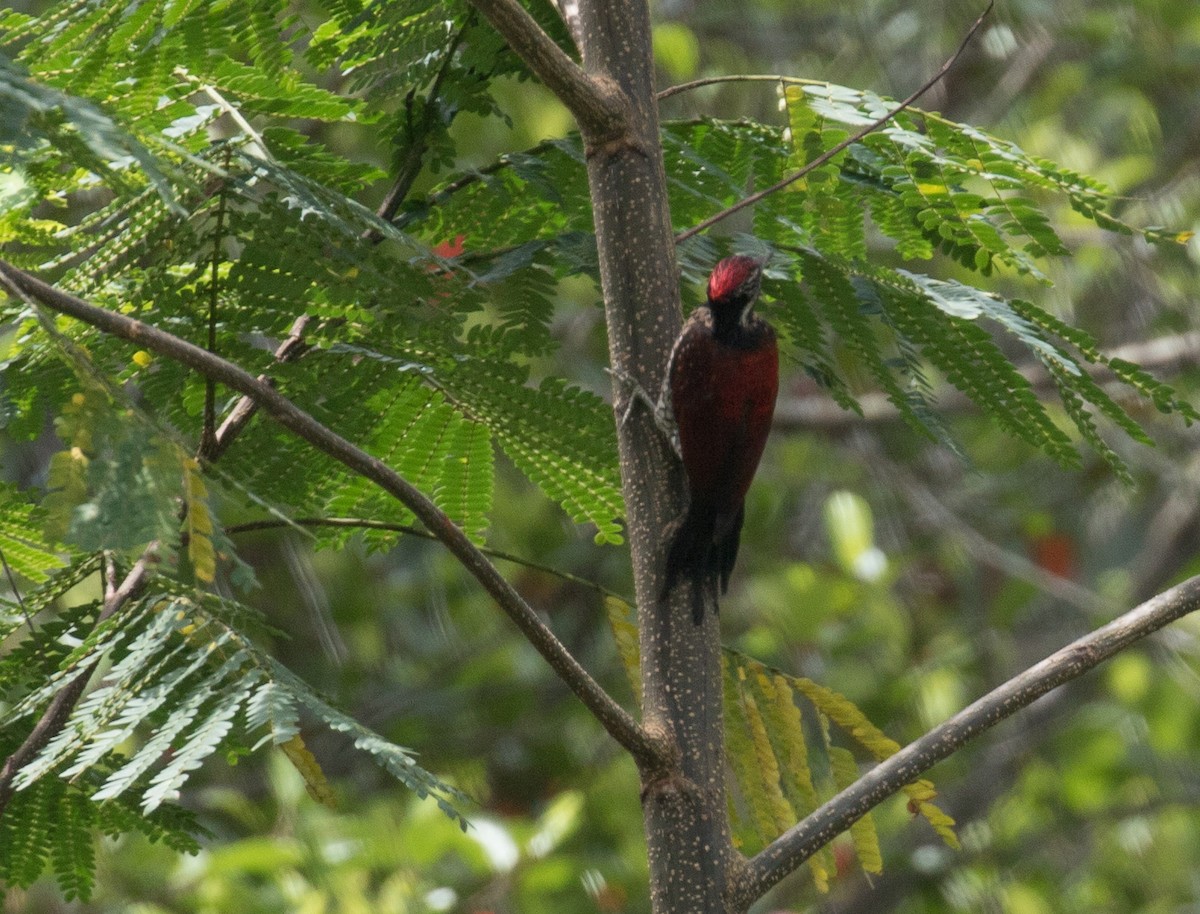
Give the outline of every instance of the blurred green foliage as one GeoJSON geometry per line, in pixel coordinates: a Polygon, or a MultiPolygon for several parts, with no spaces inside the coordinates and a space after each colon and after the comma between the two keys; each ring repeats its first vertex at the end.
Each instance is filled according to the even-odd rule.
{"type": "MultiPolygon", "coordinates": [[[[468,834],[361,763],[335,735],[304,734],[336,785],[338,809],[317,806],[284,760],[253,757],[198,772],[190,805],[212,835],[194,858],[130,837],[99,843],[97,885],[91,902],[64,904],[49,884],[7,897],[8,911],[647,911],[636,773],[484,597],[436,547],[411,539],[371,552],[359,541],[312,555],[301,535],[243,534],[236,543],[263,585],[257,600],[280,636],[274,654],[387,737],[421,750],[420,762],[478,799],[477,827],[468,834]]],[[[1154,431],[1158,449],[1116,444],[1137,485],[1126,488],[1096,456],[1068,473],[946,395],[944,421],[971,460],[969,465],[915,435],[888,413],[840,417],[813,383],[796,374],[784,397],[826,408],[780,423],[751,496],[741,566],[721,613],[727,641],[765,662],[840,690],[903,743],[1058,646],[1199,567],[1195,550],[1200,483],[1194,435],[1130,406],[1154,431]],[[874,547],[885,561],[879,574],[865,576],[854,560],[874,547]]],[[[850,868],[819,898],[803,874],[781,885],[761,910],[1115,914],[1187,910],[1200,903],[1200,782],[1195,761],[1200,729],[1196,619],[1187,621],[1048,698],[933,771],[945,808],[960,822],[963,851],[951,851],[897,799],[878,810],[884,872],[870,882],[850,868]]],[[[1102,4],[1011,0],[999,6],[970,52],[923,104],[1107,182],[1121,197],[1119,215],[1130,224],[1199,228],[1200,5],[1159,0],[1102,4]]],[[[819,78],[901,97],[937,68],[979,10],[971,4],[759,0],[740,5],[657,3],[661,81],[752,71],[819,78]]],[[[1153,246],[1099,232],[1064,206],[1053,216],[1072,253],[1048,266],[1052,289],[1003,273],[997,290],[1029,298],[1094,334],[1106,349],[1169,336],[1187,344],[1156,370],[1186,393],[1196,391],[1195,282],[1200,246],[1153,246]]],[[[501,458],[490,516],[489,543],[628,593],[628,570],[618,550],[598,548],[501,458]]],[[[496,104],[509,121],[468,111],[453,121],[438,167],[478,167],[566,131],[569,121],[547,93],[513,75],[492,84],[496,104]]],[[[596,591],[517,566],[506,566],[519,590],[548,614],[564,642],[618,695],[629,696],[596,591]]],[[[603,332],[589,283],[561,284],[549,328],[559,346],[537,365],[602,390],[603,332]]],[[[783,124],[772,85],[728,84],[701,89],[663,103],[669,116],[742,116],[783,124]]],[[[364,130],[338,125],[313,128],[352,159],[391,166],[364,130]]],[[[6,448],[9,475],[35,465],[28,448],[6,448]]],[[[967,272],[943,257],[935,275],[962,278],[967,272]]],[[[431,188],[439,176],[426,169],[415,187],[431,188]]]]}

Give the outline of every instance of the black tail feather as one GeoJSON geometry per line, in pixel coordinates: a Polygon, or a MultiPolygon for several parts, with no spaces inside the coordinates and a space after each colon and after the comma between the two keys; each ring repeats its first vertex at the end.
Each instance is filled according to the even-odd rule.
{"type": "Polygon", "coordinates": [[[681,580],[690,578],[696,585],[693,619],[698,626],[703,620],[704,604],[702,586],[711,574],[716,577],[721,593],[726,592],[739,547],[740,533],[744,518],[744,509],[741,505],[734,514],[719,514],[714,507],[692,501],[687,511],[668,534],[671,538],[665,565],[665,582],[659,599],[663,601],[681,580]]]}
{"type": "Polygon", "coordinates": [[[724,524],[719,524],[715,532],[714,554],[715,568],[719,575],[721,594],[727,593],[729,580],[736,561],[740,543],[740,534],[744,521],[744,504],[739,506],[736,513],[724,524]]]}

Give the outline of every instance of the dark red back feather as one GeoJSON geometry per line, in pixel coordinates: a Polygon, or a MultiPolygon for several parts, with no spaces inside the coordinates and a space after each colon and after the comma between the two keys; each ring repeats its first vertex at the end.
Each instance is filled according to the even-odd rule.
{"type": "Polygon", "coordinates": [[[778,353],[774,334],[764,321],[751,325],[756,344],[746,348],[718,345],[712,338],[711,315],[706,312],[694,314],[680,341],[671,378],[672,407],[679,431],[682,456],[692,499],[713,505],[721,512],[735,511],[741,505],[758,465],[770,428],[778,387],[778,353]]]}
{"type": "MultiPolygon", "coordinates": [[[[744,500],[758,465],[769,433],[778,387],[778,355],[775,334],[769,324],[749,310],[758,295],[762,262],[742,254],[718,262],[708,283],[708,306],[697,308],[686,323],[672,353],[668,368],[667,384],[690,495],[688,510],[674,531],[667,558],[664,596],[683,575],[700,579],[713,572],[724,591],[737,554],[744,500]]],[[[697,596],[696,621],[701,621],[702,603],[697,596]]]]}

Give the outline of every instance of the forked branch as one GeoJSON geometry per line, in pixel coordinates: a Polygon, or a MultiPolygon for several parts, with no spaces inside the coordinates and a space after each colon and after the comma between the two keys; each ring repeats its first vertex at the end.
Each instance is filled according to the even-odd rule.
{"type": "Polygon", "coordinates": [[[252,399],[266,414],[293,433],[363,477],[370,479],[406,506],[484,587],[555,671],[614,738],[642,765],[661,765],[663,752],[634,719],[593,679],[466,535],[431,501],[388,466],[320,423],[265,382],[227,361],[180,338],[122,314],[99,308],[0,260],[0,281],[52,310],[67,315],[175,361],[252,399]]]}
{"type": "Polygon", "coordinates": [[[516,0],[470,0],[522,60],[571,112],[587,141],[614,139],[625,131],[625,107],[623,96],[614,84],[594,78],[564,52],[516,0]]]}
{"type": "Polygon", "coordinates": [[[972,739],[1055,688],[1085,673],[1129,646],[1200,607],[1200,576],[1190,579],[1154,597],[1101,628],[1077,640],[997,688],[883,762],[803,820],[750,860],[739,884],[734,887],[734,909],[742,910],[873,808],[972,739]]]}

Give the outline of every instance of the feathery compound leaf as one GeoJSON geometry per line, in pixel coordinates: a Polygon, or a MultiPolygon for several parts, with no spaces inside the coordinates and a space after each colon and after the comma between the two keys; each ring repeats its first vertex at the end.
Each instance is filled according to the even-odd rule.
{"type": "Polygon", "coordinates": [[[50,572],[60,570],[65,564],[62,557],[63,547],[39,535],[44,520],[42,511],[30,503],[25,496],[10,485],[0,485],[0,554],[12,572],[36,584],[44,583],[50,580],[50,572]]]}
{"type": "Polygon", "coordinates": [[[900,410],[902,416],[915,428],[928,433],[928,427],[924,417],[930,410],[914,405],[913,396],[920,396],[916,390],[906,393],[897,382],[892,368],[885,360],[879,338],[882,327],[861,305],[862,296],[847,275],[822,258],[811,256],[801,256],[805,281],[814,289],[814,296],[831,328],[837,333],[839,339],[858,356],[872,376],[886,392],[890,401],[900,410]]]}
{"type": "Polygon", "coordinates": [[[552,378],[533,388],[525,385],[526,372],[509,363],[469,357],[461,360],[452,372],[439,377],[439,384],[450,394],[457,406],[488,427],[514,463],[577,522],[589,521],[597,527],[596,542],[618,544],[623,541],[618,520],[624,512],[617,461],[611,409],[595,395],[552,378]]]}
{"type": "MultiPolygon", "coordinates": [[[[784,786],[800,819],[817,809],[820,803],[808,757],[808,752],[800,711],[794,700],[794,693],[786,678],[779,673],[770,678],[764,670],[755,672],[755,684],[769,701],[772,740],[780,747],[779,757],[784,777],[784,786]]],[[[835,867],[831,859],[831,849],[827,846],[809,858],[808,865],[818,891],[828,892],[829,878],[835,867]]]]}
{"type": "Polygon", "coordinates": [[[766,798],[769,803],[774,835],[781,834],[796,821],[796,816],[782,789],[779,765],[764,720],[754,696],[747,685],[744,669],[738,668],[738,695],[750,735],[754,754],[765,789],[766,798]]]}
{"type": "MultiPolygon", "coordinates": [[[[880,762],[900,751],[901,746],[873,725],[857,706],[838,693],[803,677],[793,677],[770,669],[738,652],[725,649],[725,663],[736,669],[741,680],[752,684],[763,697],[764,704],[771,712],[764,718],[771,726],[770,736],[780,770],[793,778],[791,785],[784,783],[802,817],[817,807],[818,795],[810,771],[800,712],[793,700],[794,694],[802,695],[823,720],[832,721],[839,731],[880,762]]],[[[949,844],[957,845],[952,829],[953,821],[932,802],[937,797],[931,781],[922,780],[903,789],[912,803],[925,804],[916,808],[949,844]]],[[[880,872],[874,866],[882,866],[874,824],[860,825],[858,835],[851,831],[863,868],[868,872],[880,872]]],[[[837,760],[834,754],[847,751],[828,744],[827,734],[817,747],[827,757],[838,790],[847,786],[858,777],[850,753],[837,760]]],[[[727,752],[735,752],[732,742],[727,752]]],[[[814,872],[819,885],[820,877],[814,872]]]]}
{"type": "Polygon", "coordinates": [[[410,750],[390,742],[352,718],[329,705],[289,671],[271,658],[264,658],[268,669],[274,680],[291,691],[297,704],[314,714],[321,723],[333,730],[347,734],[353,738],[355,747],[368,753],[373,760],[421,798],[432,797],[444,814],[460,823],[465,831],[468,822],[452,803],[467,801],[464,794],[435,777],[417,764],[410,750]]]}
{"type": "Polygon", "coordinates": [[[902,788],[909,799],[909,811],[914,815],[919,814],[924,817],[948,846],[957,851],[961,846],[953,827],[956,822],[931,801],[937,795],[933,783],[924,778],[902,788]]]}
{"type": "Polygon", "coordinates": [[[640,648],[634,607],[625,601],[609,595],[604,598],[607,618],[614,635],[619,655],[628,677],[638,706],[642,703],[641,681],[639,673],[640,663],[640,648]]]}
{"type": "Polygon", "coordinates": [[[244,746],[266,733],[259,742],[287,743],[297,737],[300,708],[311,712],[322,725],[353,735],[356,745],[421,796],[433,796],[448,816],[464,821],[452,804],[464,797],[417,765],[408,750],[389,742],[319,699],[304,683],[258,649],[230,624],[247,616],[249,611],[216,597],[191,598],[177,585],[169,585],[168,592],[149,595],[114,615],[83,644],[61,660],[59,673],[18,700],[1,722],[7,730],[52,699],[64,682],[101,665],[108,668],[93,689],[77,704],[62,730],[19,772],[14,784],[20,795],[69,778],[93,802],[135,799],[147,816],[178,796],[191,773],[231,738],[244,746]]]}
{"type": "Polygon", "coordinates": [[[727,656],[723,658],[724,707],[726,746],[726,757],[735,776],[735,785],[738,795],[749,809],[753,833],[740,836],[744,846],[751,837],[754,843],[748,847],[751,852],[764,846],[778,833],[768,786],[757,763],[752,726],[747,717],[742,691],[737,677],[738,669],[731,664],[727,656]]]}
{"type": "Polygon", "coordinates": [[[0,883],[25,889],[40,876],[55,846],[62,838],[59,828],[61,821],[60,810],[69,787],[62,782],[53,780],[38,785],[37,789],[18,792],[14,795],[0,820],[0,883]]]}
{"type": "MultiPolygon", "coordinates": [[[[738,845],[753,853],[819,807],[821,800],[810,760],[810,748],[823,759],[839,790],[858,777],[852,754],[829,743],[829,720],[850,740],[881,761],[899,752],[900,745],[882,732],[845,696],[803,677],[793,677],[771,669],[732,648],[722,648],[722,674],[726,736],[725,755],[734,777],[729,791],[730,815],[738,845]],[[810,744],[796,697],[801,695],[821,722],[817,739],[810,744]]],[[[609,599],[606,611],[631,681],[638,682],[638,656],[633,606],[609,599]]],[[[903,788],[915,813],[921,813],[948,843],[957,847],[951,820],[932,801],[937,797],[932,782],[923,779],[903,788]]],[[[850,830],[865,871],[881,872],[882,862],[873,822],[850,830]]],[[[816,887],[826,892],[830,875],[837,870],[828,846],[809,860],[816,887]]]]}
{"type": "Polygon", "coordinates": [[[18,72],[4,57],[0,55],[0,145],[21,150],[34,149],[40,139],[49,142],[78,167],[82,166],[120,192],[136,186],[139,180],[129,176],[122,164],[135,160],[168,207],[178,208],[170,183],[160,169],[158,161],[141,142],[89,102],[44,86],[18,72]]]}
{"type": "MultiPolygon", "coordinates": [[[[480,539],[492,503],[493,465],[490,433],[485,424],[465,418],[440,391],[424,385],[418,378],[406,374],[392,387],[383,387],[359,408],[379,420],[363,440],[363,446],[428,495],[473,538],[480,539]]],[[[335,516],[369,517],[403,524],[411,520],[411,513],[374,484],[357,477],[346,478],[324,510],[335,516]]],[[[391,541],[396,534],[365,532],[368,541],[391,541]]],[[[342,349],[368,354],[365,349],[342,349]]]]}
{"type": "MultiPolygon", "coordinates": [[[[240,690],[232,694],[226,694],[203,718],[187,731],[182,748],[172,752],[166,764],[154,777],[143,795],[143,809],[149,812],[165,801],[178,799],[179,788],[188,778],[191,771],[199,767],[203,760],[216,751],[233,727],[233,719],[245,699],[245,693],[240,690]]],[[[244,678],[250,678],[250,686],[258,680],[240,673],[241,658],[234,657],[229,661],[211,678],[220,685],[225,676],[237,672],[244,677],[237,685],[244,688],[247,684],[244,678]]],[[[211,691],[206,683],[199,694],[206,700],[211,691]]],[[[198,707],[195,692],[189,701],[198,707]]]]}
{"type": "MultiPolygon", "coordinates": [[[[1080,362],[1065,344],[1079,346],[1084,361],[1105,364],[1087,351],[1087,337],[1024,302],[1009,302],[969,286],[866,263],[861,214],[867,209],[904,258],[929,258],[936,250],[985,275],[998,263],[1043,280],[1036,259],[1069,253],[1034,194],[1062,194],[1077,211],[1106,229],[1128,232],[1131,228],[1104,213],[1111,199],[1101,185],[970,127],[910,108],[845,150],[813,173],[755,204],[754,233],[763,242],[799,255],[811,302],[775,281],[767,287],[786,307],[778,321],[796,343],[798,361],[846,407],[855,407],[814,317],[819,314],[912,426],[942,438],[923,371],[932,366],[1013,434],[1071,467],[1080,463],[1076,449],[979,322],[984,317],[1028,346],[1036,357],[1062,365],[1063,405],[1082,437],[1122,475],[1126,472],[1092,420],[1092,406],[1139,442],[1146,437],[1124,410],[1073,366],[1080,362]]],[[[761,190],[833,147],[852,129],[865,126],[890,110],[892,103],[871,93],[813,81],[786,79],[783,95],[789,126],[783,132],[758,125],[704,120],[664,125],[664,145],[673,186],[672,214],[681,229],[754,191],[761,190]]],[[[1119,364],[1110,367],[1119,379],[1166,411],[1179,411],[1189,422],[1193,412],[1168,388],[1119,364]]],[[[1150,240],[1178,243],[1178,236],[1154,228],[1139,231],[1150,240]]]]}
{"type": "Polygon", "coordinates": [[[145,434],[148,430],[122,416],[103,390],[89,386],[73,396],[56,423],[56,431],[69,447],[52,457],[49,476],[50,491],[42,504],[47,512],[47,533],[88,551],[137,548],[153,540],[168,542],[178,525],[173,502],[179,491],[180,456],[173,443],[145,434]]]}
{"type": "MultiPolygon", "coordinates": [[[[877,833],[873,819],[870,815],[865,815],[850,826],[850,833],[860,865],[865,873],[882,874],[883,864],[877,833]]],[[[830,766],[836,788],[839,792],[852,785],[858,779],[858,769],[851,752],[841,747],[831,747],[829,751],[830,766]]]]}
{"type": "MultiPolygon", "coordinates": [[[[911,272],[852,263],[806,250],[798,251],[804,274],[834,332],[853,350],[910,424],[931,434],[941,434],[937,419],[920,363],[913,361],[918,353],[1013,435],[1048,453],[1067,466],[1077,466],[1080,458],[1071,441],[1042,404],[1032,386],[980,324],[986,320],[1024,344],[1047,369],[1058,388],[1065,410],[1086,442],[1104,458],[1121,478],[1128,478],[1123,463],[1101,436],[1088,404],[1136,441],[1151,443],[1143,429],[1086,373],[1087,364],[1109,368],[1132,391],[1151,400],[1164,412],[1177,412],[1190,422],[1196,410],[1142,370],[1104,357],[1087,334],[1071,328],[1022,300],[1010,301],[961,283],[940,280],[911,272]],[[898,364],[909,379],[909,387],[901,389],[894,376],[898,364]],[[883,345],[889,336],[899,358],[891,358],[883,345]]],[[[787,317],[787,326],[799,320],[809,307],[802,302],[796,318],[787,317]]],[[[787,307],[796,307],[796,299],[788,298],[787,307]]]]}
{"type": "Polygon", "coordinates": [[[60,820],[56,823],[59,833],[53,840],[51,856],[55,877],[66,900],[79,899],[85,901],[90,897],[94,879],[95,857],[93,829],[96,818],[95,807],[86,797],[75,791],[67,791],[55,810],[60,820]]]}

